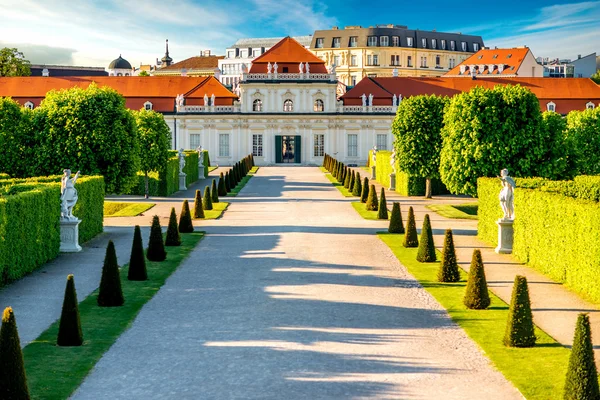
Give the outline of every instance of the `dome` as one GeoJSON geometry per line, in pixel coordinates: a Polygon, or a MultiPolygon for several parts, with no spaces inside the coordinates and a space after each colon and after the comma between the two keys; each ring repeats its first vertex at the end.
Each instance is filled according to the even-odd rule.
{"type": "Polygon", "coordinates": [[[132,68],[131,64],[126,60],[121,57],[121,54],[118,58],[114,60],[109,64],[108,69],[126,69],[131,70],[132,68]]]}

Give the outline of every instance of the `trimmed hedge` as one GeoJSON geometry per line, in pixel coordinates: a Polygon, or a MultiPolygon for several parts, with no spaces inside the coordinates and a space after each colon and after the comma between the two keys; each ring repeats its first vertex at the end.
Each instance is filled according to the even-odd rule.
{"type": "MultiPolygon", "coordinates": [[[[592,301],[600,303],[600,277],[597,273],[600,269],[600,203],[588,199],[597,196],[600,181],[599,177],[579,177],[572,181],[550,181],[542,179],[516,179],[517,187],[515,191],[515,213],[513,254],[517,260],[525,263],[558,282],[563,283],[572,290],[592,301]]],[[[502,216],[498,198],[500,183],[498,179],[481,177],[478,181],[479,209],[478,237],[488,242],[497,244],[497,227],[495,221],[502,216]]]]}

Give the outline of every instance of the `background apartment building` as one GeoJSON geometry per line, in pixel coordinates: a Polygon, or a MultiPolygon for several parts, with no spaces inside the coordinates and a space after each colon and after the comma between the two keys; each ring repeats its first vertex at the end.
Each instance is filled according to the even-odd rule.
{"type": "Polygon", "coordinates": [[[482,36],[465,35],[458,33],[447,33],[432,31],[413,30],[401,25],[378,25],[374,27],[348,26],[343,29],[333,28],[329,30],[317,30],[313,35],[310,49],[328,65],[335,65],[337,78],[344,84],[353,86],[364,77],[378,77],[393,76],[394,70],[398,70],[398,76],[441,76],[484,47],[482,36]]]}

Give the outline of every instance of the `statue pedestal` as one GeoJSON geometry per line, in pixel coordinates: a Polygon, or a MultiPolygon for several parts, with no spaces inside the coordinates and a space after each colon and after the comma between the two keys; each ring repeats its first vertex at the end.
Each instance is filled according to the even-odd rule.
{"type": "Polygon", "coordinates": [[[376,178],[376,166],[372,165],[374,166],[371,166],[371,178],[369,179],[375,180],[376,178]]]}
{"type": "Polygon", "coordinates": [[[205,167],[202,165],[201,165],[198,167],[199,171],[199,180],[205,179],[205,167]]]}
{"type": "Polygon", "coordinates": [[[511,254],[513,246],[513,225],[514,221],[512,220],[500,219],[496,222],[498,226],[498,245],[495,250],[496,253],[503,254],[511,254]]]}
{"type": "Polygon", "coordinates": [[[390,185],[389,190],[391,190],[395,191],[396,181],[396,175],[397,174],[393,173],[391,174],[390,175],[390,185]]]}
{"type": "Polygon", "coordinates": [[[180,173],[179,176],[179,190],[187,190],[186,181],[186,174],[184,173],[180,173]]]}
{"type": "Polygon", "coordinates": [[[76,219],[70,220],[62,219],[61,217],[60,224],[60,252],[78,252],[82,250],[82,249],[78,242],[78,226],[82,220],[76,219]]]}

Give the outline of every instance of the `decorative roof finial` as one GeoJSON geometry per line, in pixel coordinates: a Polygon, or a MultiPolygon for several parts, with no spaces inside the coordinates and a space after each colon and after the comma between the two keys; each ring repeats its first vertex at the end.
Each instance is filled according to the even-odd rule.
{"type": "Polygon", "coordinates": [[[169,55],[168,43],[168,39],[166,39],[166,51],[165,55],[161,60],[163,63],[162,67],[171,65],[173,60],[169,55]]]}

